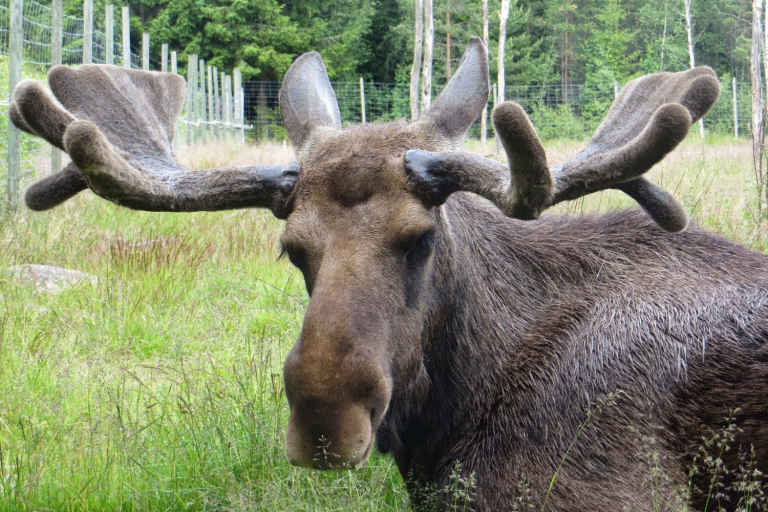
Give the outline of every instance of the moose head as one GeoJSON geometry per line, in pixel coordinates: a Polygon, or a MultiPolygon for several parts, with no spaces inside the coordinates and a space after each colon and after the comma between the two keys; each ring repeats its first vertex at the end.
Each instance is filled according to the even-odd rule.
{"type": "Polygon", "coordinates": [[[284,377],[290,412],[285,448],[291,464],[322,469],[353,468],[366,460],[378,436],[388,449],[403,441],[394,433],[418,405],[414,397],[430,378],[425,366],[425,353],[441,342],[436,325],[453,293],[450,259],[466,249],[453,242],[452,228],[462,220],[450,217],[443,206],[456,193],[470,192],[486,198],[509,217],[524,220],[537,219],[549,206],[612,187],[628,194],[667,232],[684,230],[688,215],[671,196],[641,176],[684,140],[690,126],[707,112],[719,94],[719,84],[710,68],[642,76],[625,86],[586,149],[565,164],[550,168],[542,145],[523,108],[512,102],[501,103],[491,116],[506,153],[507,164],[459,151],[466,132],[489,100],[487,52],[479,38],[472,38],[456,74],[419,121],[357,125],[343,129],[336,98],[319,54],[302,54],[286,74],[280,94],[281,113],[298,160],[290,165],[191,170],[176,163],[171,144],[176,119],[183,104],[185,85],[181,76],[103,66],[54,67],[48,77],[55,100],[40,83],[25,80],[17,86],[10,112],[13,124],[67,152],[73,161],[62,171],[31,186],[26,193],[27,206],[35,210],[49,209],[87,188],[107,200],[133,209],[172,212],[260,207],[287,221],[281,239],[283,250],[303,274],[310,299],[301,333],[285,362],[284,377]]]}

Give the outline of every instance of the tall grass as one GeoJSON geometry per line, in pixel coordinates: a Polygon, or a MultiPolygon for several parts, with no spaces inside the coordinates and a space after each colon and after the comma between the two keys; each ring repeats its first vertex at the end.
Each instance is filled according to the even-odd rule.
{"type": "MultiPolygon", "coordinates": [[[[392,458],[375,454],[361,471],[340,473],[313,472],[289,467],[282,451],[287,409],[282,386],[282,361],[296,339],[308,299],[300,274],[276,256],[281,223],[266,212],[252,210],[186,214],[155,214],[120,208],[86,193],[59,208],[43,213],[24,212],[0,218],[0,510],[401,510],[407,507],[407,495],[392,458]],[[86,280],[58,294],[39,293],[32,284],[8,278],[6,267],[21,264],[47,264],[83,271],[101,278],[95,286],[86,280]]],[[[695,222],[757,250],[765,251],[765,224],[755,214],[749,167],[749,146],[722,140],[704,144],[691,139],[654,171],[651,179],[675,192],[692,214],[695,222]]],[[[220,146],[178,151],[180,159],[197,168],[234,164],[285,163],[293,159],[290,150],[277,144],[261,147],[220,146]]],[[[575,214],[631,205],[620,193],[605,193],[558,207],[560,213],[575,214]]],[[[575,144],[550,144],[550,163],[564,160],[579,150],[575,144]]],[[[491,153],[490,147],[473,146],[472,151],[491,153]]]]}

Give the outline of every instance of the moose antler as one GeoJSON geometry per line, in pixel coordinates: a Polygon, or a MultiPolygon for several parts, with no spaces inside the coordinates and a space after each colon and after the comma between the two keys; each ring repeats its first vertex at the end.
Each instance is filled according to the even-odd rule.
{"type": "Polygon", "coordinates": [[[87,188],[103,198],[134,209],[153,211],[185,211],[216,210],[251,207],[268,207],[279,217],[284,217],[283,206],[299,172],[297,162],[286,166],[258,166],[197,170],[187,169],[176,162],[171,145],[175,123],[184,101],[185,85],[183,78],[174,74],[138,71],[103,65],[84,65],[75,69],[61,66],[54,67],[49,73],[48,80],[55,98],[38,82],[26,80],[17,85],[10,111],[10,119],[20,129],[41,137],[70,155],[72,162],[62,171],[40,181],[28,188],[25,197],[27,205],[34,210],[44,210],[55,206],[87,188]]]}
{"type": "Polygon", "coordinates": [[[548,168],[544,149],[523,108],[513,102],[506,102],[494,108],[493,125],[501,140],[508,158],[508,166],[486,158],[466,153],[441,153],[413,150],[406,152],[405,164],[413,186],[424,193],[436,204],[442,204],[451,193],[461,190],[476,193],[492,201],[507,215],[524,220],[537,219],[546,208],[555,204],[609,188],[622,190],[635,200],[666,231],[675,232],[683,230],[687,224],[687,214],[680,204],[663,190],[641,176],[660,161],[684,139],[693,123],[700,119],[713,105],[719,94],[719,84],[713,71],[705,66],[684,72],[651,74],[631,81],[624,87],[585,150],[561,166],[548,168]]]}

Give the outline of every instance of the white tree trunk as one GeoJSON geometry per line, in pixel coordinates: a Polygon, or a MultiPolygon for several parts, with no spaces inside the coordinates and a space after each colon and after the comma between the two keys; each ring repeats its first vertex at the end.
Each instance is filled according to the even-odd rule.
{"type": "Polygon", "coordinates": [[[411,71],[410,92],[411,120],[415,122],[419,117],[419,75],[421,71],[422,63],[422,53],[424,25],[423,12],[423,0],[415,0],[415,29],[413,66],[411,71]]]}
{"type": "MultiPolygon", "coordinates": [[[[489,39],[488,20],[488,0],[483,0],[483,40],[487,53],[489,39]]],[[[483,109],[481,119],[481,143],[484,144],[487,142],[487,119],[488,115],[487,108],[487,104],[483,109]]]]}
{"type": "MultiPolygon", "coordinates": [[[[497,65],[498,71],[497,80],[498,88],[496,104],[500,104],[505,101],[505,67],[504,63],[506,36],[506,29],[510,5],[510,0],[502,0],[501,9],[499,13],[500,23],[500,27],[498,47],[498,60],[497,65]]],[[[497,135],[495,138],[495,151],[498,155],[500,151],[500,141],[497,135]]]]}
{"type": "Polygon", "coordinates": [[[431,103],[432,73],[433,48],[434,36],[433,0],[424,0],[425,35],[424,46],[424,57],[422,73],[422,94],[421,109],[422,113],[427,110],[431,103]]]}
{"type": "Polygon", "coordinates": [[[753,12],[752,29],[751,73],[752,101],[752,121],[751,126],[753,149],[753,168],[758,189],[760,210],[763,211],[765,187],[765,177],[762,172],[763,166],[764,120],[762,65],[761,58],[763,54],[761,46],[763,39],[762,15],[763,7],[763,0],[753,0],[752,7],[753,12]]]}
{"type": "MultiPolygon", "coordinates": [[[[695,55],[693,39],[693,27],[691,11],[691,4],[692,0],[683,0],[685,11],[684,13],[687,37],[689,57],[690,59],[690,65],[691,69],[695,68],[695,55]]],[[[703,139],[705,135],[703,118],[699,122],[700,135],[703,139]]]]}

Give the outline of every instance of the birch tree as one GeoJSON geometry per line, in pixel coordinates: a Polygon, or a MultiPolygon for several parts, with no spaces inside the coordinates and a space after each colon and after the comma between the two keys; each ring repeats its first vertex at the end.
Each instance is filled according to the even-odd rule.
{"type": "MultiPolygon", "coordinates": [[[[501,7],[499,14],[500,22],[500,26],[498,48],[498,57],[497,66],[498,70],[497,81],[497,99],[496,104],[502,103],[505,99],[505,70],[504,61],[506,38],[506,31],[510,5],[510,0],[502,0],[501,7]]],[[[495,138],[495,153],[499,155],[500,149],[500,140],[497,135],[495,138]]]]}
{"type": "MultiPolygon", "coordinates": [[[[483,41],[487,51],[489,41],[488,16],[488,0],[483,0],[483,41]]],[[[487,119],[488,115],[487,102],[486,105],[483,109],[481,119],[481,143],[484,144],[487,142],[487,119]]]]}
{"type": "Polygon", "coordinates": [[[414,52],[413,63],[411,71],[410,86],[410,96],[411,118],[413,122],[419,118],[419,77],[422,65],[422,53],[424,25],[424,9],[423,0],[415,0],[415,23],[414,52]]]}
{"type": "MultiPolygon", "coordinates": [[[[691,9],[691,4],[692,0],[683,0],[684,4],[684,14],[689,56],[691,69],[695,68],[695,56],[693,36],[693,27],[691,9]]],[[[703,118],[699,122],[700,135],[703,139],[705,135],[704,124],[703,118]]]]}
{"type": "Polygon", "coordinates": [[[422,69],[422,91],[421,112],[425,111],[431,105],[432,69],[434,37],[433,0],[424,0],[425,37],[424,38],[424,57],[422,69]]]}
{"type": "Polygon", "coordinates": [[[759,197],[758,202],[760,213],[764,211],[765,176],[763,172],[764,132],[764,107],[762,69],[763,50],[761,46],[764,37],[762,23],[763,0],[752,0],[752,36],[751,59],[752,114],[752,121],[751,125],[753,152],[753,168],[759,197]]]}

